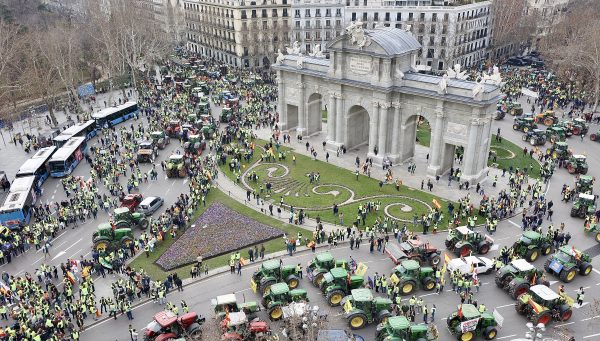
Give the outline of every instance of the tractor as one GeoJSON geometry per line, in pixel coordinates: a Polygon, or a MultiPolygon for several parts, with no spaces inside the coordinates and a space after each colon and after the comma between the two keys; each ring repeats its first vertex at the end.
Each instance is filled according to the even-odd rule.
{"type": "Polygon", "coordinates": [[[557,142],[553,144],[552,144],[550,148],[546,149],[546,153],[547,155],[551,155],[553,159],[564,160],[569,158],[572,154],[573,153],[569,150],[568,145],[566,142],[557,142]]]}
{"type": "Polygon", "coordinates": [[[282,266],[278,260],[273,259],[263,262],[258,270],[253,273],[251,281],[251,289],[256,293],[258,289],[263,295],[269,291],[271,286],[276,283],[283,282],[288,283],[285,285],[292,289],[296,289],[299,285],[299,279],[296,272],[296,267],[293,265],[284,265],[282,266]]]}
{"type": "Polygon", "coordinates": [[[520,295],[528,290],[532,283],[535,284],[550,284],[545,279],[543,272],[539,270],[530,263],[523,259],[516,259],[496,271],[495,280],[496,285],[502,289],[508,292],[511,297],[515,299],[520,295]]]}
{"type": "Polygon", "coordinates": [[[271,335],[271,331],[267,322],[258,319],[254,320],[246,315],[243,311],[238,312],[231,312],[227,314],[227,319],[220,321],[219,325],[223,331],[221,338],[222,341],[232,341],[255,340],[264,340],[269,335],[271,335]]]}
{"type": "Polygon", "coordinates": [[[550,126],[558,122],[558,118],[555,115],[554,111],[550,110],[547,110],[542,113],[535,115],[534,119],[535,123],[540,123],[545,125],[546,126],[550,126]]]}
{"type": "Polygon", "coordinates": [[[595,239],[599,244],[600,242],[600,226],[598,226],[596,216],[590,216],[588,222],[585,224],[584,231],[587,234],[594,234],[595,238],[595,239]]]}
{"type": "Polygon", "coordinates": [[[477,336],[483,336],[484,339],[489,340],[493,340],[497,335],[497,328],[498,324],[493,314],[492,314],[487,311],[480,313],[477,307],[471,304],[461,304],[455,312],[451,313],[447,319],[447,324],[449,331],[461,341],[468,341],[472,340],[477,336]]]}
{"type": "Polygon", "coordinates": [[[589,126],[584,119],[578,118],[576,118],[571,121],[571,131],[573,135],[578,136],[587,134],[589,130],[589,126]]]}
{"type": "Polygon", "coordinates": [[[500,110],[496,110],[494,118],[496,120],[501,120],[505,117],[506,113],[504,111],[500,110]]]}
{"type": "Polygon", "coordinates": [[[119,207],[114,210],[113,214],[113,218],[114,224],[117,228],[130,227],[134,225],[142,229],[146,229],[149,223],[144,214],[136,212],[132,213],[127,207],[119,207]]]}
{"type": "Polygon", "coordinates": [[[226,317],[227,312],[231,313],[234,312],[244,312],[252,317],[257,311],[260,311],[260,307],[257,302],[253,301],[241,303],[238,303],[235,294],[226,294],[218,296],[214,299],[211,300],[211,304],[214,306],[214,310],[215,316],[219,321],[226,317]]]}
{"type": "Polygon", "coordinates": [[[518,240],[512,245],[513,254],[525,259],[530,262],[534,262],[539,258],[540,254],[545,256],[553,252],[553,241],[548,237],[534,231],[529,230],[524,232],[518,240]]]}
{"type": "Polygon", "coordinates": [[[390,317],[384,322],[377,325],[375,341],[434,341],[438,340],[439,334],[437,327],[433,324],[428,325],[420,324],[413,324],[404,316],[396,316],[390,317]]]}
{"type": "Polygon", "coordinates": [[[595,180],[595,178],[591,176],[585,175],[581,175],[577,177],[577,178],[575,186],[575,192],[580,193],[588,194],[592,194],[593,192],[593,187],[595,180]]]}
{"type": "Polygon", "coordinates": [[[224,107],[221,112],[220,117],[220,121],[224,123],[230,122],[233,117],[233,112],[232,108],[228,107],[224,107]]]}
{"type": "Polygon", "coordinates": [[[572,155],[565,164],[565,167],[570,174],[587,174],[588,170],[588,166],[586,160],[586,156],[582,155],[572,155]]]}
{"type": "Polygon", "coordinates": [[[206,140],[207,139],[212,139],[214,134],[216,130],[216,126],[214,122],[210,121],[202,121],[202,127],[200,128],[200,132],[206,140]]]}
{"type": "Polygon", "coordinates": [[[386,247],[385,251],[395,264],[398,265],[402,261],[408,259],[416,260],[420,265],[428,264],[432,266],[437,266],[440,262],[440,257],[441,251],[433,247],[428,243],[423,243],[419,238],[412,238],[399,244],[389,243],[386,247]]]}
{"type": "Polygon", "coordinates": [[[572,299],[566,297],[566,295],[560,295],[545,285],[534,285],[528,290],[517,297],[515,304],[515,309],[518,314],[525,315],[527,319],[537,325],[540,323],[546,325],[553,319],[558,321],[565,322],[571,318],[572,314],[572,299]]]}
{"type": "Polygon", "coordinates": [[[598,132],[590,134],[590,140],[593,141],[600,142],[600,131],[598,131],[598,132]]]}
{"type": "Polygon", "coordinates": [[[339,267],[349,270],[348,261],[344,259],[335,260],[332,255],[328,252],[323,252],[316,255],[314,259],[307,264],[306,271],[307,277],[315,286],[320,287],[320,284],[323,279],[324,275],[329,271],[334,268],[339,267]]]}
{"type": "Polygon", "coordinates": [[[538,128],[534,121],[534,119],[530,117],[526,117],[524,118],[516,117],[514,121],[513,126],[513,130],[521,131],[526,133],[530,130],[536,129],[538,128]]]}
{"type": "Polygon", "coordinates": [[[409,295],[416,289],[421,288],[427,291],[432,291],[435,287],[435,276],[433,268],[429,267],[420,267],[419,263],[414,260],[405,260],[395,267],[392,274],[390,276],[390,280],[394,285],[400,287],[400,295],[409,295]]]}
{"type": "Polygon", "coordinates": [[[287,283],[275,283],[270,286],[270,290],[266,291],[263,296],[262,301],[263,306],[267,309],[268,316],[273,321],[280,320],[283,316],[283,306],[285,306],[292,302],[308,302],[307,292],[303,289],[292,289],[291,291],[287,283]]]}
{"type": "Polygon", "coordinates": [[[346,319],[350,328],[354,330],[363,328],[369,324],[376,323],[384,323],[391,315],[392,302],[390,299],[381,297],[374,297],[372,292],[370,289],[362,288],[351,290],[351,294],[347,296],[342,300],[342,304],[346,319]]]}
{"type": "Polygon", "coordinates": [[[144,340],[160,341],[167,340],[172,340],[180,338],[187,340],[199,341],[202,340],[202,332],[201,325],[205,322],[205,318],[201,317],[195,312],[186,313],[182,316],[178,316],[169,310],[165,310],[155,314],[152,321],[143,329],[144,335],[144,340]]]}
{"type": "Polygon", "coordinates": [[[169,121],[169,124],[166,129],[166,132],[169,137],[178,137],[181,133],[182,128],[180,120],[173,120],[169,121]]]}
{"type": "Polygon", "coordinates": [[[466,226],[460,226],[456,228],[449,230],[445,243],[446,247],[451,250],[456,254],[462,256],[468,256],[471,252],[476,252],[480,254],[487,254],[494,241],[490,236],[485,235],[485,236],[478,232],[473,231],[466,226]]]}
{"type": "Polygon", "coordinates": [[[363,276],[354,275],[350,275],[346,269],[340,267],[336,268],[332,268],[329,272],[324,275],[323,279],[320,283],[320,288],[330,306],[338,306],[344,297],[348,295],[352,289],[356,289],[362,287],[364,283],[364,279],[363,276]]]}
{"type": "Polygon", "coordinates": [[[111,223],[101,223],[93,234],[92,239],[93,245],[93,249],[101,253],[109,253],[122,247],[129,248],[130,244],[134,242],[134,236],[131,228],[117,228],[113,230],[111,223]]]}
{"type": "Polygon", "coordinates": [[[569,245],[564,245],[550,258],[545,262],[544,267],[545,271],[558,276],[560,280],[566,283],[572,282],[578,273],[583,276],[586,276],[590,274],[592,270],[591,258],[589,254],[580,251],[569,245]]]}
{"type": "Polygon", "coordinates": [[[186,153],[191,154],[199,155],[203,152],[206,147],[206,143],[205,141],[201,139],[200,135],[189,135],[188,140],[188,141],[183,144],[183,147],[186,153]]]}
{"type": "Polygon", "coordinates": [[[543,130],[538,129],[534,129],[529,131],[524,135],[522,135],[522,140],[524,141],[528,141],[532,146],[543,145],[547,142],[546,132],[543,130]]]}
{"type": "Polygon", "coordinates": [[[131,213],[135,212],[140,203],[143,201],[143,195],[138,193],[132,193],[134,194],[129,194],[125,196],[121,199],[121,203],[120,207],[124,207],[128,208],[131,213]]]}
{"type": "Polygon", "coordinates": [[[550,141],[552,143],[560,142],[564,142],[566,139],[566,133],[564,128],[560,127],[550,127],[545,130],[546,139],[550,141]]]}
{"type": "Polygon", "coordinates": [[[183,178],[187,175],[187,168],[184,161],[184,155],[174,154],[169,157],[166,165],[167,177],[172,178],[178,177],[183,178]]]}
{"type": "Polygon", "coordinates": [[[562,120],[552,125],[548,128],[562,128],[564,131],[564,133],[567,138],[572,136],[573,135],[572,128],[572,124],[569,122],[571,121],[562,120]]]}
{"type": "Polygon", "coordinates": [[[137,159],[139,163],[152,162],[153,162],[155,155],[154,145],[153,142],[149,141],[140,141],[142,142],[138,142],[138,146],[137,159]]]}
{"type": "Polygon", "coordinates": [[[153,142],[157,147],[159,149],[163,149],[167,146],[166,145],[170,144],[170,138],[162,131],[153,131],[151,134],[151,138],[153,142]]]}
{"type": "Polygon", "coordinates": [[[201,98],[201,99],[197,106],[198,108],[198,112],[201,114],[210,114],[210,105],[208,101],[208,98],[201,98]]]}
{"type": "Polygon", "coordinates": [[[523,114],[523,111],[521,103],[517,102],[509,102],[508,105],[508,112],[513,116],[519,116],[523,114]]]}
{"type": "Polygon", "coordinates": [[[594,195],[579,193],[576,200],[574,202],[570,213],[571,217],[575,217],[584,218],[589,215],[594,215],[596,206],[595,203],[596,198],[594,195]]]}

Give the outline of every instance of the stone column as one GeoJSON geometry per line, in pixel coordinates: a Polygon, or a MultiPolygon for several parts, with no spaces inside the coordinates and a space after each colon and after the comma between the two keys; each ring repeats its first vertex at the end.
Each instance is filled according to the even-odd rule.
{"type": "Polygon", "coordinates": [[[305,90],[306,84],[302,82],[297,82],[299,92],[298,103],[298,133],[302,135],[306,135],[308,131],[307,118],[305,104],[305,90]]]}
{"type": "Polygon", "coordinates": [[[398,155],[399,142],[398,138],[399,132],[401,128],[400,125],[402,121],[401,103],[393,103],[394,110],[394,114],[392,130],[391,153],[394,158],[398,155]]]}
{"type": "Polygon", "coordinates": [[[335,93],[330,93],[329,104],[327,112],[327,135],[328,133],[327,140],[330,141],[336,141],[336,114],[337,116],[336,107],[336,102],[335,93]]]}
{"type": "Polygon", "coordinates": [[[345,135],[345,131],[344,129],[346,122],[344,118],[343,98],[342,98],[341,94],[335,94],[336,108],[336,122],[335,141],[339,143],[345,144],[347,143],[345,135]]]}
{"type": "Polygon", "coordinates": [[[287,126],[288,122],[287,117],[287,107],[284,100],[285,95],[284,90],[285,89],[283,80],[282,79],[282,72],[278,70],[277,74],[278,92],[278,97],[277,102],[279,117],[279,124],[281,131],[286,130],[290,127],[287,126]]]}
{"type": "Polygon", "coordinates": [[[377,136],[379,121],[379,104],[376,100],[373,103],[373,110],[372,114],[370,118],[369,131],[369,139],[368,154],[374,157],[374,149],[377,142],[377,136]]]}
{"type": "Polygon", "coordinates": [[[469,178],[474,175],[474,169],[476,153],[477,148],[479,148],[477,145],[477,138],[479,127],[481,124],[478,118],[474,118],[471,122],[469,129],[468,142],[467,146],[464,150],[464,155],[465,161],[463,171],[463,173],[468,181],[472,178],[469,178]]]}
{"type": "Polygon", "coordinates": [[[388,103],[380,103],[380,109],[378,141],[378,147],[379,151],[378,154],[383,157],[386,153],[390,152],[386,149],[387,143],[387,134],[388,128],[387,130],[388,124],[387,117],[389,105],[388,103]]]}
{"type": "Polygon", "coordinates": [[[432,132],[430,148],[430,163],[428,166],[428,176],[434,176],[439,175],[440,168],[441,162],[443,134],[442,130],[443,128],[443,121],[444,115],[442,107],[438,105],[438,107],[436,110],[436,117],[434,129],[432,132]]]}

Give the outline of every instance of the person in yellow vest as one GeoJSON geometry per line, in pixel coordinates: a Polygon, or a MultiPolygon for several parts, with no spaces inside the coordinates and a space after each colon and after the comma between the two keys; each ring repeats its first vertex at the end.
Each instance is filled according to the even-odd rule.
{"type": "Polygon", "coordinates": [[[482,302],[479,306],[479,312],[482,313],[486,311],[486,308],[484,304],[482,302]]]}

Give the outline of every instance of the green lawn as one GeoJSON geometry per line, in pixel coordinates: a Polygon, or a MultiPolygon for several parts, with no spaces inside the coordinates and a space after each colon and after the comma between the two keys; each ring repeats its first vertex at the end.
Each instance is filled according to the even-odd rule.
{"type": "Polygon", "coordinates": [[[328,114],[326,110],[322,110],[322,122],[327,122],[327,118],[328,114]]]}
{"type": "MultiPolygon", "coordinates": [[[[305,236],[311,234],[304,229],[288,224],[283,223],[277,220],[243,205],[231,198],[226,194],[215,188],[212,188],[207,197],[207,208],[213,202],[219,202],[238,212],[267,225],[278,228],[287,234],[296,236],[299,231],[305,236]]],[[[176,239],[167,236],[166,239],[156,245],[154,252],[147,258],[143,252],[129,265],[136,269],[143,268],[154,280],[166,278],[168,274],[154,263],[173,243],[176,239]]],[[[226,254],[218,257],[205,260],[205,263],[209,265],[209,270],[219,267],[227,265],[229,260],[230,255],[226,254]]],[[[282,239],[275,239],[264,243],[267,254],[279,251],[284,250],[285,246],[282,239]]],[[[182,278],[190,277],[190,270],[193,265],[188,265],[169,272],[169,273],[176,272],[182,278]]],[[[194,214],[192,221],[194,221],[204,212],[205,208],[202,205],[194,214]]],[[[247,249],[239,249],[243,257],[248,258],[247,249]]]]}
{"type": "MultiPolygon", "coordinates": [[[[412,210],[401,211],[400,206],[390,206],[390,213],[399,218],[411,220],[415,213],[418,217],[429,212],[427,207],[423,202],[433,207],[432,201],[435,197],[445,213],[448,202],[427,192],[401,186],[398,192],[392,183],[379,188],[379,179],[373,179],[361,174],[357,180],[354,172],[319,160],[315,161],[307,156],[296,154],[296,165],[293,164],[291,151],[286,148],[286,160],[279,161],[275,164],[261,164],[252,169],[259,177],[257,182],[245,180],[255,191],[260,192],[261,184],[263,189],[262,197],[278,204],[283,196],[283,202],[287,205],[305,208],[310,218],[319,216],[324,221],[332,223],[339,223],[338,217],[334,216],[331,207],[335,204],[341,204],[351,197],[350,190],[354,192],[354,199],[358,201],[339,207],[344,216],[344,225],[349,226],[356,217],[358,205],[367,201],[375,202],[382,201],[381,210],[376,214],[369,214],[367,224],[372,224],[378,216],[383,218],[384,212],[384,207],[389,204],[402,203],[411,206],[412,210]],[[310,183],[308,175],[312,172],[320,174],[319,188],[315,188],[316,184],[310,183]],[[271,193],[266,192],[266,179],[274,185],[271,193]],[[418,199],[422,202],[417,202],[404,198],[399,198],[394,196],[401,196],[418,199]],[[314,191],[321,193],[317,195],[314,191]]],[[[236,181],[238,176],[231,172],[228,166],[221,166],[227,176],[236,181]]],[[[259,160],[262,149],[257,147],[254,155],[250,162],[251,165],[259,160]]],[[[249,163],[243,163],[242,174],[249,167],[249,163]]],[[[263,146],[266,141],[255,141],[263,146]]]]}
{"type": "Polygon", "coordinates": [[[417,135],[418,143],[421,145],[428,147],[430,146],[431,134],[431,128],[429,122],[425,120],[423,120],[421,124],[418,125],[417,130],[417,135]]]}
{"type": "Polygon", "coordinates": [[[512,164],[513,169],[519,168],[520,169],[529,168],[532,164],[533,166],[532,170],[529,175],[534,178],[540,178],[540,166],[535,155],[534,158],[529,157],[529,154],[525,155],[523,153],[523,149],[517,145],[503,138],[501,143],[496,141],[496,135],[493,135],[490,150],[492,151],[496,150],[496,161],[494,162],[492,158],[489,158],[488,163],[489,166],[493,166],[500,169],[505,169],[508,171],[512,164]]]}

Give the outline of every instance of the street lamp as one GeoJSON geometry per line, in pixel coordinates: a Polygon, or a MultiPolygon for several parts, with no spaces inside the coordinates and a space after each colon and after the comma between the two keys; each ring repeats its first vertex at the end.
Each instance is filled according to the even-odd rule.
{"type": "Polygon", "coordinates": [[[526,325],[529,330],[529,332],[525,335],[527,340],[528,339],[533,341],[540,340],[541,340],[543,336],[543,335],[540,333],[545,331],[545,326],[542,322],[534,326],[534,324],[530,322],[529,321],[526,325]]]}

